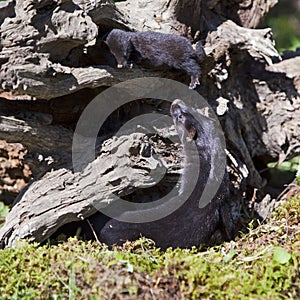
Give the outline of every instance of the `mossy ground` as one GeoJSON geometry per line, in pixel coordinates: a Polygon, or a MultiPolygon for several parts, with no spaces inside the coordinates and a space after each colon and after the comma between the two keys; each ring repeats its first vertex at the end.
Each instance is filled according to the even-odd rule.
{"type": "Polygon", "coordinates": [[[238,238],[234,241],[215,247],[203,250],[195,248],[189,250],[169,249],[165,252],[160,251],[148,240],[142,239],[111,250],[96,243],[79,241],[74,238],[59,244],[42,246],[23,242],[13,249],[0,250],[0,299],[200,299],[300,299],[300,224],[300,197],[295,197],[276,210],[268,221],[238,238]]]}

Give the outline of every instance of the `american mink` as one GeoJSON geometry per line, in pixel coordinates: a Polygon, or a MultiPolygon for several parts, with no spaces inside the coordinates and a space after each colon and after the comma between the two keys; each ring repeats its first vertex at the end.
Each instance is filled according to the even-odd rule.
{"type": "Polygon", "coordinates": [[[189,87],[193,90],[199,83],[199,78],[201,74],[201,70],[199,64],[205,57],[205,53],[200,42],[197,43],[196,50],[194,50],[190,41],[186,38],[181,36],[156,32],[128,32],[114,28],[108,35],[105,40],[110,50],[116,58],[118,68],[126,67],[128,63],[139,63],[145,66],[156,67],[165,67],[183,70],[192,78],[189,87]]]}
{"type": "MultiPolygon", "coordinates": [[[[202,208],[199,208],[199,200],[209,177],[212,161],[212,151],[220,151],[223,149],[218,149],[218,144],[213,138],[211,134],[214,125],[212,120],[201,116],[201,123],[192,115],[198,112],[191,113],[191,109],[185,105],[183,101],[179,100],[175,100],[171,106],[170,112],[179,136],[184,147],[185,158],[182,188],[183,191],[189,188],[189,182],[188,175],[195,160],[192,156],[187,155],[186,149],[189,143],[195,143],[197,151],[195,153],[198,157],[200,161],[200,166],[199,175],[196,182],[196,187],[185,202],[174,212],[163,218],[155,221],[144,223],[132,223],[122,222],[115,219],[111,219],[101,228],[96,229],[99,239],[109,245],[120,244],[127,240],[135,240],[141,236],[141,235],[152,239],[157,243],[155,244],[165,250],[168,247],[180,247],[185,248],[207,243],[215,232],[219,229],[224,233],[225,240],[233,238],[234,226],[230,212],[228,201],[228,193],[227,174],[226,172],[221,184],[216,194],[209,204],[202,208]]],[[[124,213],[130,215],[131,211],[124,213]]]]}

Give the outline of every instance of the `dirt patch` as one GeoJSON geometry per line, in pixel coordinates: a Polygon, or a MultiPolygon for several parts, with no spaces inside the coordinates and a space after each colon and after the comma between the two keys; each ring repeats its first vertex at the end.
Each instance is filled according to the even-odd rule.
{"type": "Polygon", "coordinates": [[[24,163],[24,157],[27,153],[27,151],[22,144],[18,143],[9,143],[0,140],[0,201],[2,201],[6,204],[11,204],[15,198],[21,190],[31,178],[31,173],[30,169],[28,165],[24,163]]]}

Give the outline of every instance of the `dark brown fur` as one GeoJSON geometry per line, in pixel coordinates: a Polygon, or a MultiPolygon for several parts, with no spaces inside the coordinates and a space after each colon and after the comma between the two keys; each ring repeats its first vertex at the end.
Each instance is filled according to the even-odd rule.
{"type": "Polygon", "coordinates": [[[190,88],[195,88],[198,83],[199,85],[199,78],[201,74],[199,63],[204,59],[205,55],[202,45],[198,43],[195,51],[190,41],[186,38],[181,36],[148,31],[149,32],[128,32],[114,28],[108,35],[106,39],[106,43],[115,57],[119,68],[126,67],[128,63],[136,63],[152,67],[164,67],[173,68],[185,71],[191,78],[190,88]]]}
{"type": "MultiPolygon", "coordinates": [[[[97,232],[99,239],[109,245],[120,244],[127,240],[135,240],[141,236],[145,236],[154,240],[158,246],[164,249],[168,247],[188,247],[197,246],[203,243],[207,243],[216,231],[221,230],[224,234],[225,239],[230,239],[233,237],[234,225],[230,213],[228,202],[228,189],[227,174],[223,177],[222,182],[216,194],[209,204],[202,208],[199,208],[199,200],[209,177],[213,156],[216,152],[221,151],[218,143],[211,134],[214,125],[212,121],[203,117],[201,124],[196,120],[182,101],[175,100],[171,107],[171,114],[179,136],[184,146],[188,143],[196,143],[197,151],[200,161],[200,171],[197,180],[197,185],[183,205],[174,212],[163,218],[152,222],[140,223],[129,223],[123,222],[113,219],[109,220],[102,228],[98,228],[97,232]]],[[[185,154],[185,163],[184,174],[182,178],[182,187],[183,191],[189,188],[190,181],[188,176],[195,158],[185,154]]],[[[125,212],[126,216],[130,216],[131,212],[125,212]]],[[[93,225],[97,224],[96,218],[93,225]]]]}

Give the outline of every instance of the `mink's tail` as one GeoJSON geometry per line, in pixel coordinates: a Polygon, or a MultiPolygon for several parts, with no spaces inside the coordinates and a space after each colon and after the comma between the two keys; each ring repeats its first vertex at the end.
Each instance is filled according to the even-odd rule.
{"type": "Polygon", "coordinates": [[[203,45],[201,41],[198,41],[195,46],[195,51],[197,56],[197,60],[200,62],[201,62],[205,59],[206,55],[204,50],[203,45]]]}

